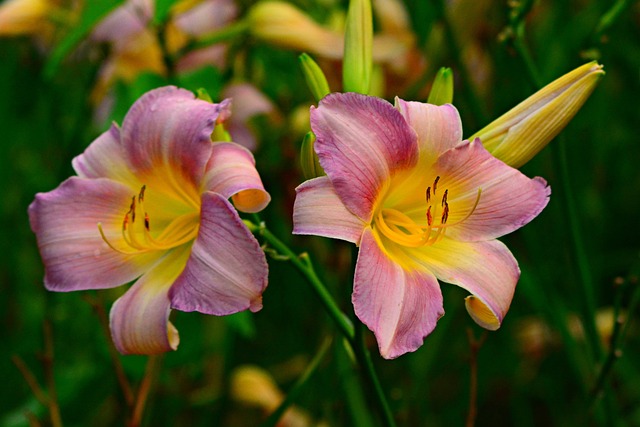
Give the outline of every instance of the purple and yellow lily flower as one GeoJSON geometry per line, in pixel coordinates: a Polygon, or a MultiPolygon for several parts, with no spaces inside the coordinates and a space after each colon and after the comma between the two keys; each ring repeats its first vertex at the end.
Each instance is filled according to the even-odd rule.
{"type": "Polygon", "coordinates": [[[248,150],[232,142],[211,142],[211,136],[217,121],[227,114],[228,102],[214,104],[196,99],[191,92],[173,87],[165,87],[146,93],[132,106],[120,127],[113,125],[72,162],[77,175],[68,179],[52,192],[38,194],[29,208],[30,221],[45,265],[45,287],[53,291],[69,291],[112,288],[133,281],[132,287],[113,304],[110,315],[110,326],[114,344],[121,353],[152,354],[176,349],[179,341],[177,330],[168,319],[171,308],[217,315],[226,315],[245,310],[258,311],[262,306],[262,293],[267,285],[268,267],[260,245],[243,223],[236,210],[253,213],[262,210],[270,200],[256,169],[253,156],[248,150]]]}
{"type": "Polygon", "coordinates": [[[293,216],[295,234],[315,235],[344,240],[359,245],[352,300],[356,314],[375,334],[381,355],[390,359],[418,349],[444,313],[442,295],[438,280],[458,285],[471,293],[465,304],[470,316],[481,326],[490,330],[498,329],[509,308],[520,273],[517,262],[507,247],[496,239],[521,227],[537,216],[549,202],[550,189],[542,178],[531,179],[492,156],[482,145],[481,140],[462,141],[462,128],[458,111],[451,105],[439,106],[397,99],[395,108],[385,100],[353,93],[327,95],[311,113],[311,127],[317,138],[315,149],[326,175],[305,182],[298,187],[293,216]]]}

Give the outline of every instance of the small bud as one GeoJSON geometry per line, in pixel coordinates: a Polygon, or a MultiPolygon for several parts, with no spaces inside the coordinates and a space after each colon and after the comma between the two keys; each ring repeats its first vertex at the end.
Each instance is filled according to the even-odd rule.
{"type": "Polygon", "coordinates": [[[48,18],[54,7],[50,2],[42,0],[13,0],[3,2],[0,6],[0,35],[5,36],[29,35],[41,33],[43,29],[48,23],[48,18]]]}
{"type": "Polygon", "coordinates": [[[304,53],[299,56],[301,67],[305,77],[306,82],[314,97],[318,101],[331,92],[326,78],[323,72],[316,62],[311,57],[305,53],[304,53]]]}
{"type": "Polygon", "coordinates": [[[319,163],[318,158],[314,150],[315,136],[312,132],[308,132],[305,136],[302,143],[300,154],[301,167],[305,180],[311,179],[325,175],[325,173],[322,167],[319,163]]]}
{"type": "Polygon", "coordinates": [[[370,89],[373,61],[372,57],[373,35],[372,13],[370,0],[350,0],[345,33],[345,37],[343,65],[343,88],[345,92],[356,92],[364,94],[368,94],[370,89]]]}
{"type": "Polygon", "coordinates": [[[248,20],[251,34],[256,38],[275,45],[287,48],[310,52],[331,59],[341,59],[343,48],[343,40],[341,35],[323,27],[314,21],[302,11],[291,4],[281,1],[263,1],[255,4],[248,13],[248,20]]]}
{"type": "Polygon", "coordinates": [[[197,99],[198,99],[211,103],[213,103],[211,96],[209,95],[207,90],[203,88],[200,88],[196,90],[197,99]]]}
{"type": "Polygon", "coordinates": [[[602,66],[593,61],[581,66],[552,82],[470,137],[469,140],[480,138],[485,148],[497,158],[516,168],[522,166],[547,145],[570,121],[591,94],[600,78],[604,73],[602,66]]]}
{"type": "Polygon", "coordinates": [[[442,67],[438,72],[434,80],[427,102],[436,105],[443,105],[448,103],[452,103],[453,99],[454,86],[453,85],[453,74],[450,68],[442,67]]]}

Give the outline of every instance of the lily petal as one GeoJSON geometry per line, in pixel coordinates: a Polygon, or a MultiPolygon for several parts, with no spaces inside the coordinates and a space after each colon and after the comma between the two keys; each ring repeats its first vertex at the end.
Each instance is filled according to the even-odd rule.
{"type": "Polygon", "coordinates": [[[152,265],[160,255],[154,252],[128,255],[113,250],[102,238],[98,226],[101,222],[106,237],[115,247],[124,247],[121,230],[124,212],[122,208],[128,206],[132,196],[130,188],[122,184],[102,178],[89,180],[73,177],[63,182],[58,188],[50,192],[37,194],[35,200],[29,207],[29,214],[31,227],[35,234],[45,267],[45,285],[49,290],[60,291],[112,288],[128,282],[138,277],[152,265]]]}
{"type": "Polygon", "coordinates": [[[114,123],[110,129],[102,134],[88,146],[84,153],[74,158],[72,162],[73,167],[80,178],[108,178],[123,183],[132,185],[132,188],[138,190],[141,186],[137,179],[130,171],[125,157],[125,153],[120,142],[120,130],[114,123]]]}
{"type": "Polygon", "coordinates": [[[219,105],[196,99],[191,92],[169,86],[149,91],[133,104],[123,121],[122,130],[122,143],[131,167],[140,176],[154,177],[159,175],[159,169],[163,167],[167,168],[165,174],[179,172],[181,176],[173,176],[166,179],[188,179],[197,189],[200,185],[212,147],[210,137],[220,110],[219,105]]]}
{"type": "Polygon", "coordinates": [[[203,193],[200,228],[186,267],[172,288],[169,295],[172,308],[187,312],[196,311],[207,314],[226,315],[249,309],[254,312],[262,309],[262,294],[267,284],[268,268],[264,254],[259,244],[243,223],[232,205],[221,195],[211,192],[203,193]]]}
{"type": "Polygon", "coordinates": [[[420,151],[420,162],[426,166],[431,166],[435,161],[439,155],[456,146],[462,141],[462,124],[458,111],[453,105],[447,104],[440,106],[425,103],[410,101],[405,101],[396,97],[396,106],[409,124],[416,132],[418,136],[418,143],[420,151]]]}
{"type": "Polygon", "coordinates": [[[356,268],[352,301],[357,315],[375,334],[378,342],[380,353],[384,358],[393,359],[407,352],[414,351],[421,346],[425,337],[432,332],[438,319],[444,315],[442,296],[436,277],[428,271],[407,271],[394,262],[385,254],[376,241],[370,228],[367,228],[363,235],[356,268]]]}
{"type": "Polygon", "coordinates": [[[450,224],[463,219],[473,208],[474,202],[478,197],[478,190],[481,190],[478,203],[471,216],[454,226],[447,229],[447,234],[455,239],[466,241],[489,240],[509,233],[525,225],[538,215],[548,203],[551,190],[544,179],[538,177],[531,179],[491,155],[482,145],[478,138],[473,142],[461,145],[444,153],[438,160],[435,166],[436,173],[443,177],[443,186],[449,190],[449,204],[451,205],[450,224]]]}
{"type": "Polygon", "coordinates": [[[327,96],[320,101],[318,108],[311,107],[311,126],[317,138],[315,147],[320,163],[331,180],[339,197],[349,210],[366,222],[370,221],[375,203],[383,187],[394,173],[414,166],[418,159],[418,147],[416,141],[416,135],[398,111],[389,103],[381,99],[354,93],[335,93],[327,96]]]}
{"type": "Polygon", "coordinates": [[[110,327],[113,341],[118,351],[123,354],[155,354],[177,349],[179,342],[178,331],[168,319],[170,312],[170,302],[168,294],[170,288],[183,269],[189,254],[188,248],[184,247],[171,252],[149,271],[142,276],[128,291],[113,304],[110,314],[110,327]]]}
{"type": "Polygon", "coordinates": [[[305,182],[296,188],[296,196],[293,211],[293,221],[294,225],[293,234],[306,235],[314,235],[344,240],[358,245],[364,229],[365,223],[346,208],[337,194],[330,180],[326,175],[305,182]]]}
{"type": "Polygon", "coordinates": [[[517,262],[507,247],[501,242],[497,240],[469,243],[456,241],[445,237],[441,242],[418,251],[411,251],[410,256],[421,265],[434,273],[439,280],[457,285],[467,290],[473,294],[472,298],[467,300],[467,309],[472,318],[481,326],[490,330],[498,329],[509,308],[520,273],[517,262]]]}
{"type": "Polygon", "coordinates": [[[270,202],[270,194],[265,190],[258,172],[255,167],[255,161],[253,155],[245,148],[235,143],[229,142],[219,142],[214,144],[210,159],[206,167],[206,175],[204,181],[204,189],[220,194],[226,198],[231,197],[236,208],[241,211],[251,213],[261,211],[270,202]]]}

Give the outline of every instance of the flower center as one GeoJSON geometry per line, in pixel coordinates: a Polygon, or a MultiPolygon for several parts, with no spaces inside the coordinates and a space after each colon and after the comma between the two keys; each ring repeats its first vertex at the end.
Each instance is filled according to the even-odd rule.
{"type": "Polygon", "coordinates": [[[171,220],[167,226],[160,232],[152,234],[151,227],[151,220],[145,208],[144,201],[146,186],[143,185],[138,195],[133,195],[128,210],[124,216],[122,224],[122,237],[125,244],[118,248],[106,237],[101,223],[98,223],[98,229],[105,243],[115,251],[126,254],[131,254],[156,250],[166,250],[183,244],[195,239],[198,231],[199,219],[199,212],[192,212],[180,215],[171,220]]]}
{"type": "Polygon", "coordinates": [[[420,224],[401,211],[391,208],[381,208],[374,218],[374,224],[380,233],[392,241],[406,247],[417,247],[430,246],[438,242],[444,237],[447,228],[457,225],[467,220],[475,210],[479,202],[482,190],[478,188],[478,193],[474,204],[468,213],[460,220],[454,223],[447,223],[451,211],[448,202],[449,192],[446,188],[440,199],[436,199],[438,183],[441,177],[437,176],[432,186],[426,187],[425,198],[427,206],[426,215],[426,223],[420,224]]]}

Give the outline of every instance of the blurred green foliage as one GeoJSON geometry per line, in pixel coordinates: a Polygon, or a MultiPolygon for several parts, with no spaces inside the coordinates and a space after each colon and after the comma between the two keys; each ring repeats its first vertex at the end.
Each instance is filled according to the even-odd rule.
{"type": "MultiPolygon", "coordinates": [[[[640,332],[637,327],[638,312],[625,313],[633,319],[622,344],[622,357],[615,362],[598,396],[590,397],[610,344],[605,339],[603,355],[590,346],[578,324],[597,321],[584,315],[585,287],[577,267],[562,197],[566,197],[555,151],[562,143],[570,173],[568,185],[575,199],[580,229],[594,289],[592,297],[599,312],[612,308],[618,299],[625,308],[637,293],[640,268],[640,145],[638,139],[640,116],[640,5],[636,2],[618,2],[624,11],[599,34],[596,29],[613,4],[604,0],[537,1],[526,17],[526,40],[545,83],[596,57],[607,73],[590,99],[559,138],[522,169],[527,176],[544,176],[553,189],[551,203],[533,223],[504,239],[519,261],[523,273],[509,314],[499,332],[489,333],[478,355],[478,426],[640,425],[640,332]]],[[[104,54],[87,58],[75,53],[86,48],[79,42],[98,18],[121,2],[103,0],[89,10],[76,30],[52,48],[39,46],[27,37],[0,38],[0,88],[2,256],[0,260],[0,311],[2,319],[0,426],[21,426],[36,418],[49,425],[47,409],[37,400],[11,357],[18,356],[46,390],[48,371],[53,373],[62,420],[66,426],[122,426],[131,411],[119,387],[99,313],[105,312],[125,288],[99,292],[49,293],[42,286],[43,270],[26,212],[36,192],[49,191],[73,173],[70,162],[113,120],[120,122],[131,103],[146,90],[172,82],[193,91],[203,86],[215,100],[227,82],[239,78],[253,83],[277,105],[279,116],[261,117],[252,123],[259,134],[257,165],[274,200],[262,216],[272,231],[300,251],[310,251],[320,274],[343,310],[351,314],[351,252],[348,245],[315,237],[291,237],[291,212],[295,186],[303,180],[297,162],[302,133],[292,130],[290,118],[296,107],[314,104],[298,65],[298,54],[240,36],[230,47],[233,67],[221,70],[209,67],[170,78],[143,73],[133,82],[116,84],[116,103],[108,119],[96,124],[90,98],[104,54]],[[52,369],[47,369],[45,324],[50,326],[53,351],[52,369]]],[[[367,426],[380,424],[369,390],[363,390],[335,327],[300,274],[288,262],[270,259],[270,279],[262,312],[219,318],[174,311],[172,319],[181,332],[180,350],[162,356],[144,416],[143,425],[228,426],[257,425],[263,418],[261,411],[235,401],[230,393],[230,374],[242,364],[264,367],[286,394],[327,336],[335,336],[332,348],[306,383],[295,403],[315,420],[333,426],[367,426]]],[[[452,67],[456,80],[455,102],[468,135],[534,92],[523,63],[508,38],[509,10],[504,2],[477,1],[474,7],[447,13],[451,26],[448,38],[439,0],[406,0],[418,46],[429,65],[415,83],[387,96],[421,100],[440,66],[452,67]],[[471,62],[462,55],[470,45],[482,53],[482,62],[471,62]]],[[[389,362],[378,357],[373,336],[367,333],[377,369],[399,425],[418,426],[463,425],[469,408],[471,354],[467,331],[478,337],[483,333],[462,309],[464,292],[446,283],[443,287],[446,315],[418,351],[389,362]]],[[[135,389],[145,375],[146,357],[119,356],[126,375],[135,389]]],[[[322,20],[328,16],[326,7],[346,11],[346,2],[300,0],[296,3],[322,20]]],[[[612,327],[612,318],[595,325],[602,331],[612,327]]],[[[327,61],[322,66],[339,70],[339,64],[327,61]]],[[[160,11],[166,14],[171,2],[163,1],[160,11]]]]}

